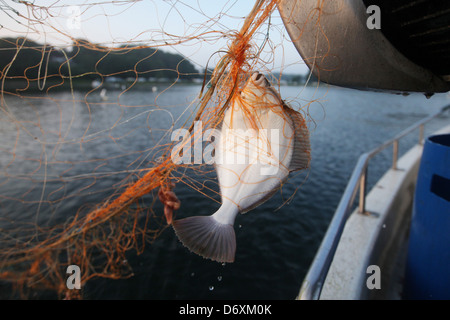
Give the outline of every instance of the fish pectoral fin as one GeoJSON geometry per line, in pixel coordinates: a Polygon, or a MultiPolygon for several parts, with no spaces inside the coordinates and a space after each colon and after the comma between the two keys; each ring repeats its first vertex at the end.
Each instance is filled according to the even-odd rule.
{"type": "Polygon", "coordinates": [[[288,106],[284,104],[284,109],[286,113],[291,119],[295,134],[294,135],[294,148],[291,160],[289,166],[289,171],[295,171],[305,169],[309,167],[310,161],[310,144],[309,131],[307,127],[306,122],[302,115],[298,112],[292,109],[288,106]]]}
{"type": "Polygon", "coordinates": [[[193,252],[205,258],[222,263],[227,262],[234,262],[236,247],[236,240],[233,225],[220,223],[213,216],[195,216],[173,221],[173,227],[176,234],[183,245],[193,252]]]}

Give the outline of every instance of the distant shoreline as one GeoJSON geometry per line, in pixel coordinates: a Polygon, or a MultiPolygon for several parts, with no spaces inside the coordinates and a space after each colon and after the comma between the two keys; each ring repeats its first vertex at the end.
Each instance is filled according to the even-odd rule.
{"type": "MultiPolygon", "coordinates": [[[[202,85],[203,81],[173,80],[147,81],[136,81],[133,85],[133,81],[129,80],[117,81],[104,81],[102,82],[89,79],[73,79],[71,81],[67,78],[63,79],[59,78],[58,80],[54,79],[47,79],[44,86],[44,81],[37,82],[36,80],[27,82],[26,80],[14,79],[4,81],[4,87],[0,89],[6,93],[11,93],[16,94],[34,92],[51,92],[70,91],[70,82],[72,82],[72,87],[76,91],[99,91],[103,89],[114,91],[123,91],[128,89],[139,90],[152,90],[153,87],[168,87],[172,85],[184,85],[189,86],[202,85]]],[[[281,86],[305,86],[305,83],[282,83],[281,86]]],[[[318,82],[311,82],[306,85],[309,86],[316,86],[318,82]]]]}

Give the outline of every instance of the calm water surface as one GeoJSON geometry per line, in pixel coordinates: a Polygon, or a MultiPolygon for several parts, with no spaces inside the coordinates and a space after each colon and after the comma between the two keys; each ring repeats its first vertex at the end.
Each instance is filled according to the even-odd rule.
{"type": "MultiPolygon", "coordinates": [[[[239,215],[235,224],[237,247],[235,263],[224,265],[209,261],[189,252],[177,239],[172,229],[168,227],[157,240],[140,255],[130,253],[128,259],[135,276],[125,280],[94,280],[84,287],[86,299],[293,299],[297,295],[303,279],[318,247],[360,154],[373,148],[422,118],[450,102],[448,95],[436,95],[430,99],[418,94],[407,96],[358,91],[333,87],[313,88],[281,87],[281,94],[297,108],[317,99],[307,109],[310,118],[312,159],[310,171],[293,176],[283,189],[283,194],[277,194],[269,201],[245,215],[239,215]],[[299,187],[291,202],[280,206],[299,187]]],[[[190,113],[183,113],[200,88],[196,86],[178,86],[155,99],[158,93],[139,91],[125,93],[118,99],[123,107],[98,101],[87,110],[85,103],[72,103],[70,93],[54,93],[55,101],[6,97],[11,112],[22,121],[40,121],[39,125],[27,126],[29,134],[21,134],[17,141],[16,158],[11,162],[13,156],[10,152],[16,142],[17,128],[8,121],[1,121],[0,132],[3,150],[0,156],[1,172],[2,216],[17,219],[36,219],[36,210],[40,224],[67,218],[81,206],[90,203],[100,203],[106,194],[102,190],[120,182],[128,173],[101,176],[100,172],[118,172],[144,166],[148,160],[146,151],[162,141],[167,142],[169,129],[181,127],[190,113]],[[11,188],[11,172],[16,178],[33,170],[48,177],[46,198],[60,199],[64,195],[65,201],[51,205],[41,204],[38,210],[32,200],[17,207],[17,202],[7,202],[7,198],[25,194],[29,187],[18,179],[11,188]],[[62,187],[52,186],[52,178],[67,170],[73,177],[97,171],[95,189],[91,188],[93,175],[62,187]],[[67,141],[75,141],[61,145],[57,152],[58,164],[44,168],[29,159],[50,159],[61,136],[67,141]],[[80,190],[85,186],[84,197],[70,197],[75,190],[80,190]],[[154,103],[166,107],[160,109],[147,106],[154,103]],[[30,136],[39,141],[46,141],[46,148],[40,143],[36,143],[30,136]],[[64,129],[53,128],[56,122],[61,125],[64,129]],[[109,159],[103,163],[97,159],[109,159]]],[[[212,214],[219,204],[179,183],[176,190],[182,204],[177,217],[212,214]]],[[[373,184],[389,166],[391,159],[389,150],[376,157],[369,169],[369,187],[373,184]]],[[[449,122],[449,118],[441,117],[427,127],[427,134],[449,122]]],[[[413,133],[401,142],[401,152],[412,146],[418,135],[413,133]]],[[[37,202],[42,196],[39,189],[32,189],[26,196],[37,202]]],[[[120,93],[109,92],[110,97],[116,97],[120,93]]],[[[83,95],[75,93],[80,100],[83,95]]]]}

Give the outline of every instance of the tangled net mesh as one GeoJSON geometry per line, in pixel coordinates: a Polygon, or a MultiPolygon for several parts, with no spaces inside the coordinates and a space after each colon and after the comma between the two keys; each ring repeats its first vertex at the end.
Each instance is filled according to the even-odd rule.
{"type": "Polygon", "coordinates": [[[18,1],[10,6],[2,4],[2,15],[11,22],[12,28],[2,24],[0,31],[20,37],[2,37],[0,55],[7,64],[0,66],[2,147],[0,193],[0,279],[12,284],[25,297],[30,290],[43,289],[55,291],[60,298],[82,298],[82,290],[67,290],[67,265],[78,265],[82,271],[81,285],[96,277],[116,279],[132,277],[132,269],[126,262],[126,252],[134,249],[138,254],[164,231],[180,204],[172,190],[181,183],[219,203],[218,189],[205,182],[212,182],[213,168],[209,165],[175,164],[171,159],[173,144],[170,138],[174,128],[179,126],[194,134],[196,121],[202,121],[203,129],[216,127],[252,71],[257,70],[269,74],[274,70],[274,51],[281,46],[270,41],[270,32],[283,29],[281,22],[275,23],[270,19],[279,0],[258,0],[245,18],[228,15],[235,2],[228,1],[215,14],[210,15],[189,3],[157,1],[151,2],[156,11],[144,16],[158,16],[161,28],[140,30],[130,39],[113,38],[109,43],[96,44],[72,34],[77,25],[105,19],[109,29],[104,31],[112,37],[120,24],[121,17],[135,13],[140,1],[103,1],[91,4],[54,1],[44,6],[27,1],[18,1]],[[175,53],[166,53],[167,63],[161,56],[164,48],[188,47],[217,46],[222,43],[226,45],[211,55],[207,68],[199,71],[184,57],[175,53]],[[202,85],[199,94],[178,103],[168,99],[177,83],[190,80],[202,85]],[[144,89],[144,93],[152,94],[152,101],[148,102],[148,95],[137,104],[129,105],[125,103],[127,95],[135,89],[144,89]],[[184,29],[182,34],[171,34],[165,30],[169,15],[177,15],[184,29]],[[183,10],[189,9],[204,19],[200,22],[184,21],[183,10]],[[235,20],[239,30],[230,30],[222,23],[223,19],[235,20]],[[166,81],[153,86],[140,80],[152,77],[166,81]],[[157,12],[158,6],[167,6],[167,12],[157,12]],[[142,137],[138,143],[129,144],[137,136],[142,137]],[[98,156],[92,158],[93,150],[98,150],[98,156]],[[137,118],[146,119],[136,126],[137,118]],[[52,40],[59,45],[48,45],[52,40]]]}

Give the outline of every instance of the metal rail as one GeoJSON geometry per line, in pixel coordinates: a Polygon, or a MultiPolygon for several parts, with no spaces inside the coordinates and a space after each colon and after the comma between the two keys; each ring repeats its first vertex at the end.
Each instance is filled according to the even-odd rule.
{"type": "Polygon", "coordinates": [[[399,140],[406,135],[418,128],[419,128],[419,144],[423,144],[424,134],[424,125],[431,120],[450,109],[450,104],[437,112],[421,120],[403,131],[393,138],[385,142],[373,150],[361,155],[356,165],[324,238],[309,270],[303,282],[298,298],[304,300],[319,300],[322,289],[346,222],[350,215],[353,204],[359,189],[359,206],[358,211],[361,215],[366,213],[365,206],[367,171],[369,160],[375,155],[389,146],[393,144],[393,154],[392,169],[397,170],[398,150],[399,140]]]}

